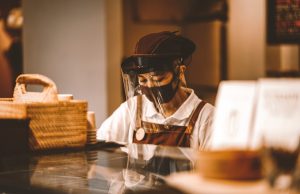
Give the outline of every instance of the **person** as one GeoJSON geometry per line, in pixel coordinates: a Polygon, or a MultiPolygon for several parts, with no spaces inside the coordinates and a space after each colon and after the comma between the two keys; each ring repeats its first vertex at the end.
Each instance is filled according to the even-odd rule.
{"type": "Polygon", "coordinates": [[[10,40],[10,44],[6,51],[4,52],[5,56],[11,67],[12,72],[12,77],[13,81],[15,81],[19,75],[23,73],[23,57],[22,34],[23,18],[22,9],[18,6],[10,9],[6,16],[5,15],[6,20],[5,25],[5,30],[10,40]]]}
{"type": "Polygon", "coordinates": [[[174,32],[165,31],[148,34],[142,37],[136,44],[135,50],[133,55],[125,59],[121,65],[126,100],[114,111],[112,115],[105,120],[97,131],[97,139],[122,144],[134,143],[185,147],[190,147],[202,150],[209,148],[209,143],[211,134],[211,130],[214,106],[198,98],[192,89],[187,87],[184,73],[190,62],[192,54],[195,50],[196,46],[192,41],[174,32]]]}
{"type": "Polygon", "coordinates": [[[2,20],[0,16],[0,98],[11,98],[13,97],[13,93],[14,81],[12,74],[12,68],[10,64],[5,55],[5,52],[6,50],[9,45],[10,41],[9,37],[6,32],[4,27],[4,23],[3,18],[2,20]]]}
{"type": "Polygon", "coordinates": [[[0,98],[12,98],[13,94],[13,81],[11,75],[11,70],[9,64],[6,60],[6,59],[0,51],[0,98]]]}

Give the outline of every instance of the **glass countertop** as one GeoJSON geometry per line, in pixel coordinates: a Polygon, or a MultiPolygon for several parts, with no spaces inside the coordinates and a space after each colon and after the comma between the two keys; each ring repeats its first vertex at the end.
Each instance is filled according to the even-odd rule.
{"type": "Polygon", "coordinates": [[[0,159],[0,189],[1,193],[98,193],[149,193],[154,190],[166,193],[180,193],[180,192],[167,186],[165,180],[166,177],[175,172],[190,171],[194,169],[194,156],[193,151],[188,148],[169,147],[137,144],[131,144],[125,147],[116,144],[99,142],[97,144],[83,149],[77,150],[50,151],[44,152],[2,156],[0,159]]]}

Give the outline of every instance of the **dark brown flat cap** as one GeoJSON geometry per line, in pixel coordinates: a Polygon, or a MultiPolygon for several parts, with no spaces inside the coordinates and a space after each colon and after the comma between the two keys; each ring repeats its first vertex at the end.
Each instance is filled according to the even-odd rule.
{"type": "Polygon", "coordinates": [[[176,34],[176,32],[162,31],[164,32],[153,33],[146,35],[140,39],[137,43],[133,56],[126,58],[121,65],[123,72],[129,74],[136,74],[145,73],[153,71],[163,71],[172,69],[174,66],[174,60],[181,58],[184,62],[183,64],[188,65],[184,60],[189,58],[195,49],[195,44],[190,40],[181,36],[176,34]]]}
{"type": "Polygon", "coordinates": [[[195,48],[195,44],[190,40],[181,36],[182,35],[177,35],[176,32],[164,31],[163,32],[153,33],[146,35],[139,40],[136,45],[134,53],[134,56],[139,55],[139,56],[144,55],[148,56],[151,55],[162,55],[167,56],[165,55],[177,56],[181,57],[186,58],[192,54],[194,52],[195,48]]]}

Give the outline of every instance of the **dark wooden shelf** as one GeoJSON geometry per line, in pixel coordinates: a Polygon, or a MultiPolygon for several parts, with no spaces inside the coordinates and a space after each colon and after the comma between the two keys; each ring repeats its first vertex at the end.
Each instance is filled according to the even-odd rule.
{"type": "Polygon", "coordinates": [[[300,77],[300,71],[270,71],[270,70],[266,72],[266,76],[269,77],[300,77]]]}

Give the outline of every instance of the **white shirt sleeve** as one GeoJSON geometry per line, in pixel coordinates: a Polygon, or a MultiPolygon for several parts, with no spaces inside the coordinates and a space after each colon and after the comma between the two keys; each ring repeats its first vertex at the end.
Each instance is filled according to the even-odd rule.
{"type": "Polygon", "coordinates": [[[206,104],[203,109],[202,113],[200,116],[203,118],[200,118],[201,123],[199,137],[199,149],[201,150],[205,150],[209,149],[210,145],[212,131],[213,115],[214,111],[214,107],[210,104],[206,104]]]}
{"type": "Polygon", "coordinates": [[[99,140],[103,140],[112,142],[116,142],[122,144],[126,144],[128,143],[128,139],[129,131],[131,127],[132,118],[133,114],[130,110],[128,106],[128,102],[124,102],[114,111],[112,115],[105,120],[97,131],[97,139],[99,140]]]}

